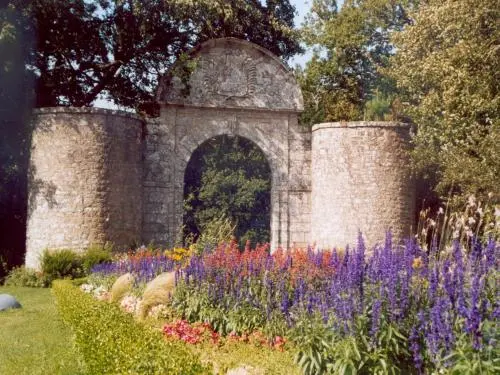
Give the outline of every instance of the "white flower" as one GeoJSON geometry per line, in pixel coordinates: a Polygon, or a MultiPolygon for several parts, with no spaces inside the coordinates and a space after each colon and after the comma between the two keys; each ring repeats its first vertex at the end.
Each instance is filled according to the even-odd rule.
{"type": "Polygon", "coordinates": [[[120,305],[121,308],[128,313],[134,313],[139,310],[141,299],[132,295],[127,295],[121,300],[120,305]]]}
{"type": "Polygon", "coordinates": [[[156,305],[151,308],[148,314],[150,316],[157,319],[164,318],[168,317],[169,311],[167,306],[163,304],[158,304],[160,305],[156,305]]]}
{"type": "Polygon", "coordinates": [[[457,230],[456,229],[453,233],[453,239],[458,239],[459,237],[459,231],[457,230]]]}
{"type": "Polygon", "coordinates": [[[91,293],[93,291],[94,287],[93,285],[89,284],[82,284],[80,287],[80,289],[86,293],[91,293]]]}
{"type": "Polygon", "coordinates": [[[494,214],[496,218],[499,218],[500,216],[500,207],[496,206],[495,209],[495,210],[494,214]]]}
{"type": "Polygon", "coordinates": [[[444,214],[444,210],[441,206],[440,208],[439,206],[438,215],[444,214]]]}
{"type": "Polygon", "coordinates": [[[476,222],[476,221],[473,217],[469,217],[468,220],[468,224],[471,225],[475,224],[476,222]]]}
{"type": "Polygon", "coordinates": [[[482,207],[478,207],[476,212],[482,217],[484,214],[483,209],[482,207]]]}
{"type": "Polygon", "coordinates": [[[473,235],[473,231],[469,229],[467,231],[466,229],[466,234],[468,237],[472,237],[473,235]]]}
{"type": "Polygon", "coordinates": [[[434,220],[430,219],[429,222],[429,224],[431,227],[435,227],[436,223],[434,220]]]}

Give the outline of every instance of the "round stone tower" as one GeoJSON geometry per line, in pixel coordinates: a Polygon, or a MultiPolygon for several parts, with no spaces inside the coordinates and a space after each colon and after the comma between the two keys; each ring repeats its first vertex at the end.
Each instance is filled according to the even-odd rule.
{"type": "Polygon", "coordinates": [[[354,245],[360,230],[369,246],[384,240],[385,232],[390,229],[395,238],[402,238],[410,234],[410,230],[414,221],[415,201],[415,189],[410,177],[407,151],[409,143],[409,125],[392,122],[340,122],[315,125],[312,130],[312,197],[311,238],[321,248],[337,246],[343,248],[348,244],[354,245]]]}
{"type": "Polygon", "coordinates": [[[102,244],[109,240],[119,247],[125,247],[140,239],[142,227],[143,120],[138,116],[124,112],[90,108],[75,108],[59,107],[36,110],[33,119],[34,127],[30,163],[26,266],[38,269],[40,254],[45,248],[54,249],[68,248],[79,250],[94,244],[102,244]]]}

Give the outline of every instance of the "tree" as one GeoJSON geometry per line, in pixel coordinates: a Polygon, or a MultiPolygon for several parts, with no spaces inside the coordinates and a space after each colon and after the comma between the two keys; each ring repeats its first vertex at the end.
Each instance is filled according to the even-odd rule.
{"type": "Polygon", "coordinates": [[[124,106],[150,112],[159,75],[165,73],[179,57],[195,46],[207,39],[230,36],[241,38],[257,43],[285,59],[300,51],[293,25],[294,8],[288,0],[270,0],[264,5],[258,0],[91,0],[12,0],[13,5],[23,10],[37,41],[27,65],[37,75],[36,86],[36,103],[38,107],[60,105],[89,106],[100,95],[124,106]]]}
{"type": "Polygon", "coordinates": [[[18,10],[11,6],[0,6],[0,233],[2,233],[0,247],[0,281],[6,268],[5,263],[10,267],[21,263],[24,253],[26,215],[27,169],[29,152],[30,130],[29,111],[31,106],[32,92],[32,76],[25,70],[24,63],[31,45],[31,38],[26,25],[18,10]]]}
{"type": "Polygon", "coordinates": [[[499,94],[500,76],[500,35],[498,27],[500,12],[497,0],[430,0],[422,3],[418,10],[412,14],[412,23],[401,32],[395,35],[394,42],[398,52],[392,60],[391,73],[402,93],[402,100],[406,102],[406,112],[419,127],[414,140],[415,146],[413,157],[416,167],[423,175],[436,181],[436,189],[443,198],[450,194],[459,196],[473,194],[484,199],[492,193],[495,201],[499,201],[500,151],[500,98],[499,94]]]}
{"type": "Polygon", "coordinates": [[[345,0],[339,11],[336,0],[313,0],[311,11],[308,15],[304,31],[306,44],[315,47],[314,56],[303,71],[299,69],[298,74],[304,95],[305,109],[300,122],[309,125],[323,121],[371,119],[382,119],[389,112],[395,84],[385,75],[380,72],[380,68],[387,66],[388,58],[395,52],[390,40],[390,33],[400,29],[409,22],[406,9],[413,7],[413,0],[345,0]]]}
{"type": "Polygon", "coordinates": [[[222,136],[211,139],[200,146],[193,154],[186,170],[185,181],[185,199],[186,213],[184,223],[188,232],[197,235],[214,219],[224,216],[230,220],[236,227],[235,234],[242,245],[247,240],[263,243],[270,240],[270,189],[271,173],[269,165],[263,152],[249,140],[239,137],[222,136]]]}

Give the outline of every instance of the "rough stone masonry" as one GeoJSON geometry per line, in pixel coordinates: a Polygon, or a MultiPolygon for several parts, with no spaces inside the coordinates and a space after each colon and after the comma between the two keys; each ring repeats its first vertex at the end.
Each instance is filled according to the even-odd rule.
{"type": "Polygon", "coordinates": [[[78,251],[94,243],[112,242],[118,247],[154,242],[159,245],[172,246],[182,225],[184,172],[193,152],[205,141],[221,135],[237,135],[253,141],[265,154],[271,170],[271,248],[301,246],[314,243],[320,248],[353,244],[361,230],[370,245],[382,240],[388,228],[398,237],[408,236],[414,215],[414,188],[408,170],[407,154],[409,128],[403,124],[380,122],[359,122],[320,124],[307,131],[298,126],[298,116],[303,109],[302,94],[292,73],[270,52],[252,43],[231,38],[206,41],[191,54],[196,66],[190,77],[188,95],[181,79],[172,75],[164,77],[159,86],[157,98],[162,107],[159,118],[145,120],[139,116],[123,112],[91,108],[46,108],[35,111],[30,171],[26,266],[38,268],[40,253],[45,249],[71,248],[78,251]]]}

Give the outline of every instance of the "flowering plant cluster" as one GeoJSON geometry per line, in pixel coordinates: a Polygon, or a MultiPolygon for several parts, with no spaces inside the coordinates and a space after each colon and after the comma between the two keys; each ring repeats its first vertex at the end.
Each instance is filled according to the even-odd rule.
{"type": "Polygon", "coordinates": [[[140,308],[141,299],[138,297],[131,295],[126,295],[120,302],[120,307],[126,312],[132,314],[137,314],[140,308]]]}
{"type": "Polygon", "coordinates": [[[162,304],[159,304],[154,306],[148,311],[148,316],[155,319],[164,319],[170,316],[171,312],[170,308],[166,305],[162,304]]]}
{"type": "Polygon", "coordinates": [[[207,321],[221,334],[232,332],[239,335],[261,329],[270,337],[291,337],[300,348],[297,362],[309,373],[334,373],[344,365],[370,372],[386,371],[408,373],[426,373],[438,370],[479,366],[490,371],[498,369],[499,352],[496,343],[499,338],[498,319],[500,315],[499,282],[499,245],[492,237],[485,244],[476,239],[467,253],[456,240],[450,254],[439,253],[436,249],[425,250],[412,240],[396,246],[388,233],[384,245],[375,247],[370,256],[365,256],[365,247],[361,235],[355,248],[343,251],[283,250],[270,254],[267,247],[239,251],[234,244],[218,247],[215,251],[192,257],[188,265],[177,271],[177,287],[173,297],[173,306],[190,321],[207,321]]]}
{"type": "Polygon", "coordinates": [[[92,278],[103,278],[116,277],[130,272],[134,277],[136,284],[145,284],[152,280],[161,273],[172,271],[181,266],[188,252],[180,252],[179,248],[171,251],[153,250],[142,247],[134,252],[130,252],[117,256],[113,262],[100,264],[94,266],[91,271],[92,278]]]}
{"type": "Polygon", "coordinates": [[[79,286],[81,290],[86,293],[91,294],[97,299],[103,301],[108,300],[109,295],[109,291],[103,286],[102,285],[98,286],[91,284],[83,284],[79,286]]]}
{"type": "Polygon", "coordinates": [[[169,324],[164,324],[163,331],[166,337],[171,338],[178,339],[190,344],[196,344],[210,340],[212,343],[217,344],[219,340],[219,334],[213,330],[209,323],[197,323],[191,324],[185,320],[178,320],[169,324]]]}

